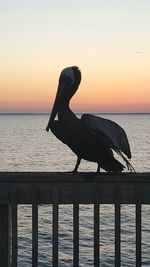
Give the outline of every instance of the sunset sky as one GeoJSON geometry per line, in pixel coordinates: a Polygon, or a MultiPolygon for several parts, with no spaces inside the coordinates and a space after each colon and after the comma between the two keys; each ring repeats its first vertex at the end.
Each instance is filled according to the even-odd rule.
{"type": "Polygon", "coordinates": [[[82,75],[82,80],[78,91],[71,101],[71,108],[76,112],[150,112],[150,1],[146,0],[78,0],[74,1],[68,0],[28,0],[24,1],[18,0],[6,0],[0,2],[0,112],[50,112],[53,103],[57,87],[59,75],[62,69],[69,66],[76,65],[81,69],[82,75]]]}

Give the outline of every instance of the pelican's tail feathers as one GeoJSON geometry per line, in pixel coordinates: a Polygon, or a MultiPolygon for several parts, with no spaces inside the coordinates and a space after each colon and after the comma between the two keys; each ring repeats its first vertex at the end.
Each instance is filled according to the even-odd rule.
{"type": "Polygon", "coordinates": [[[112,162],[111,171],[113,172],[117,172],[115,173],[119,172],[119,173],[123,171],[125,167],[125,166],[116,159],[114,158],[112,162]]]}
{"type": "Polygon", "coordinates": [[[122,158],[125,162],[128,170],[131,172],[136,172],[134,168],[131,164],[123,154],[121,151],[116,150],[116,151],[122,158]]]}
{"type": "Polygon", "coordinates": [[[116,159],[114,157],[112,158],[111,159],[106,161],[100,162],[100,167],[102,167],[105,171],[115,173],[120,173],[124,170],[125,166],[116,159]]]}

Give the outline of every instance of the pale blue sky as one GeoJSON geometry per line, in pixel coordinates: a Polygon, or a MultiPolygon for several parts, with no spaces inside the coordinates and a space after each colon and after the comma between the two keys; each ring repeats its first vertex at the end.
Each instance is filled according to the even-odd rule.
{"type": "Polygon", "coordinates": [[[150,25],[150,0],[136,0],[116,1],[112,0],[98,1],[92,0],[60,1],[56,0],[52,1],[48,1],[44,0],[38,1],[29,0],[25,1],[8,0],[0,2],[0,25],[1,37],[0,35],[2,49],[10,50],[10,42],[12,46],[12,49],[16,50],[45,49],[48,54],[55,53],[62,58],[61,52],[64,51],[73,54],[72,50],[77,50],[80,56],[80,51],[92,52],[92,51],[101,53],[101,49],[108,48],[112,51],[118,49],[122,46],[122,52],[130,51],[143,50],[147,52],[150,42],[150,37],[149,33],[150,25]]]}
{"type": "MultiPolygon", "coordinates": [[[[43,77],[43,81],[50,79],[50,86],[54,84],[59,71],[64,67],[71,65],[78,65],[84,73],[85,80],[90,83],[103,81],[107,78],[110,82],[115,80],[119,82],[126,81],[129,77],[129,81],[138,79],[143,82],[145,81],[150,85],[149,71],[150,65],[150,0],[128,0],[124,1],[110,0],[93,0],[59,1],[44,0],[38,1],[28,0],[24,1],[18,0],[0,1],[0,59],[1,57],[0,69],[2,76],[0,83],[1,88],[13,90],[6,81],[6,76],[11,84],[17,82],[18,77],[28,77],[29,81],[34,75],[43,77]]],[[[18,89],[21,83],[19,82],[18,89]]]]}

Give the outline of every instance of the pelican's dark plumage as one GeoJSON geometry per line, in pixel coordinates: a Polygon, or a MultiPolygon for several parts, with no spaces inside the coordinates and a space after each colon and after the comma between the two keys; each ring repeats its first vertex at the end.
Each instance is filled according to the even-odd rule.
{"type": "Polygon", "coordinates": [[[112,172],[122,172],[125,167],[113,156],[113,151],[117,152],[122,158],[125,162],[128,168],[128,169],[132,170],[133,168],[129,162],[126,157],[131,158],[130,148],[126,134],[124,130],[117,124],[113,121],[89,114],[83,114],[80,119],[70,110],[69,105],[70,100],[77,90],[81,80],[81,73],[78,67],[75,66],[66,68],[62,71],[60,75],[58,88],[54,104],[46,130],[48,131],[50,127],[52,132],[55,136],[69,147],[77,156],[77,162],[73,172],[77,172],[81,159],[82,159],[98,163],[97,173],[102,167],[105,171],[112,172]],[[56,115],[58,115],[58,120],[55,120],[56,115]]]}

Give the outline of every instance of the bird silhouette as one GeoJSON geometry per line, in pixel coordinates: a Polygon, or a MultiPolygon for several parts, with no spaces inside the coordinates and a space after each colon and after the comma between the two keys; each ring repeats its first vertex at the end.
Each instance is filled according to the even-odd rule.
{"type": "Polygon", "coordinates": [[[114,157],[114,151],[119,154],[126,164],[128,170],[134,170],[134,169],[126,157],[131,158],[131,153],[129,144],[127,136],[123,128],[116,123],[110,120],[106,119],[90,114],[83,114],[80,119],[72,112],[69,106],[70,101],[73,96],[76,92],[81,81],[81,73],[78,67],[74,66],[63,69],[60,75],[58,87],[56,96],[53,107],[51,113],[49,121],[46,128],[47,131],[51,130],[54,135],[61,141],[69,147],[77,156],[77,161],[73,172],[76,173],[82,159],[93,162],[98,163],[97,172],[98,174],[101,168],[108,172],[120,173],[124,170],[125,166],[114,157]],[[54,120],[57,114],[58,119],[54,120]]]}

